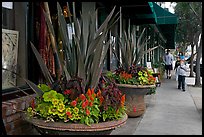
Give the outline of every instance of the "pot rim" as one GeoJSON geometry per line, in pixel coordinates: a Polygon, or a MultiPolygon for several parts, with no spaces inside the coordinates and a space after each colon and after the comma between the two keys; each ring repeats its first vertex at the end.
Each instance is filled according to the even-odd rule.
{"type": "Polygon", "coordinates": [[[138,85],[124,84],[116,84],[117,86],[122,87],[135,88],[151,88],[156,87],[155,83],[154,85],[138,85]]]}
{"type": "Polygon", "coordinates": [[[123,117],[118,120],[114,120],[105,122],[94,123],[89,126],[84,124],[72,123],[54,122],[48,121],[50,122],[45,122],[45,120],[35,118],[31,118],[27,116],[25,119],[27,121],[40,128],[55,130],[66,131],[101,131],[114,129],[123,125],[126,124],[127,119],[128,117],[126,113],[125,113],[123,117]]]}

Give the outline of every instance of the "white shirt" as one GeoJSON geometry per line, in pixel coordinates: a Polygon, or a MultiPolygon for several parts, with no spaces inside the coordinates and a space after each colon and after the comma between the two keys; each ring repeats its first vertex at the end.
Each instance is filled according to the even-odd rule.
{"type": "Polygon", "coordinates": [[[173,56],[170,52],[168,55],[167,53],[164,57],[164,60],[166,65],[171,65],[173,62],[173,56]]]}
{"type": "Polygon", "coordinates": [[[187,73],[187,64],[186,66],[183,62],[182,64],[178,66],[177,70],[177,74],[182,76],[186,76],[187,75],[186,71],[187,73]]]}

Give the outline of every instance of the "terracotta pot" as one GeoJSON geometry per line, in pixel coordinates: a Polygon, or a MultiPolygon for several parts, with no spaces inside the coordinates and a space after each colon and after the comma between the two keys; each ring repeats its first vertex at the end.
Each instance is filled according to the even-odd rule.
{"type": "Polygon", "coordinates": [[[129,118],[130,117],[136,117],[140,116],[145,113],[146,107],[145,101],[144,98],[144,94],[145,96],[148,92],[150,88],[155,87],[155,85],[143,85],[145,86],[140,85],[136,86],[138,85],[121,84],[117,84],[118,88],[122,91],[122,93],[126,95],[126,99],[125,104],[126,108],[126,112],[129,118]]]}
{"type": "Polygon", "coordinates": [[[50,122],[45,122],[45,120],[38,119],[34,118],[25,117],[25,120],[34,125],[34,126],[39,133],[43,135],[109,135],[114,129],[123,125],[126,123],[128,117],[126,113],[124,116],[124,117],[118,120],[103,122],[91,124],[91,126],[88,126],[84,124],[70,123],[57,122],[53,122],[49,121],[50,122]]]}

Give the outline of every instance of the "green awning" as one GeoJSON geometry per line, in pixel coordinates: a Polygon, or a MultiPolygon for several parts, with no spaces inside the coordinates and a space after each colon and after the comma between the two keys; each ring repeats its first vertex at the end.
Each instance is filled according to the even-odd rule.
{"type": "Polygon", "coordinates": [[[161,7],[154,2],[152,2],[154,11],[155,11],[156,17],[156,25],[158,29],[159,29],[161,34],[165,37],[167,41],[166,42],[166,48],[171,49],[175,49],[175,33],[178,22],[178,17],[174,14],[173,14],[166,10],[161,7]]]}
{"type": "Polygon", "coordinates": [[[109,8],[114,6],[115,4],[117,8],[118,7],[122,7],[122,14],[123,18],[129,20],[130,18],[130,24],[138,25],[147,24],[155,24],[163,38],[162,37],[163,41],[166,40],[166,48],[173,49],[175,48],[175,32],[178,21],[177,16],[164,9],[158,5],[154,2],[149,2],[143,1],[145,2],[133,1],[108,1],[104,2],[100,2],[99,4],[100,6],[109,7],[109,8]]]}
{"type": "Polygon", "coordinates": [[[150,2],[153,4],[153,8],[155,12],[156,16],[156,24],[178,24],[178,20],[176,15],[174,14],[173,14],[165,9],[164,9],[158,5],[154,2],[150,2]]]}

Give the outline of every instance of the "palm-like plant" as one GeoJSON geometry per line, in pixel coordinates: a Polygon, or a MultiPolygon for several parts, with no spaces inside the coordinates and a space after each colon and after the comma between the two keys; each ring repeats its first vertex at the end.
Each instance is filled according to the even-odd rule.
{"type": "MultiPolygon", "coordinates": [[[[157,48],[158,48],[158,46],[151,48],[147,49],[149,50],[144,50],[145,45],[149,42],[149,38],[145,36],[145,34],[146,28],[143,28],[143,29],[138,38],[137,40],[136,37],[136,33],[133,28],[133,30],[132,33],[128,31],[128,35],[126,31],[123,32],[123,34],[124,34],[122,38],[119,38],[119,45],[121,49],[121,62],[120,60],[121,67],[123,67],[128,73],[129,68],[134,65],[138,65],[139,62],[144,55],[149,52],[157,48]]],[[[116,54],[115,54],[117,58],[118,58],[116,54]]]]}
{"type": "Polygon", "coordinates": [[[117,21],[118,13],[114,15],[115,6],[99,28],[97,30],[96,21],[96,16],[97,12],[88,15],[88,23],[83,23],[84,19],[87,18],[83,13],[79,21],[76,17],[74,12],[73,21],[72,21],[71,17],[69,22],[73,22],[73,23],[74,33],[71,40],[67,29],[67,25],[59,3],[57,3],[59,34],[62,41],[63,48],[61,49],[57,46],[54,28],[49,18],[49,14],[45,13],[45,17],[52,41],[52,47],[54,51],[55,62],[57,66],[57,78],[54,79],[51,75],[38,51],[31,42],[31,46],[38,61],[47,83],[40,84],[37,86],[31,83],[30,86],[36,91],[41,92],[39,101],[36,103],[36,107],[28,107],[28,113],[32,116],[37,116],[41,118],[52,119],[53,121],[64,120],[64,122],[71,121],[83,123],[89,125],[92,123],[98,123],[101,117],[103,121],[121,118],[125,113],[124,103],[125,97],[117,87],[112,83],[99,78],[102,78],[101,74],[103,67],[106,54],[109,47],[109,41],[107,41],[107,35],[110,29],[117,21]],[[88,28],[87,34],[89,39],[85,40],[85,35],[83,35],[83,28],[88,28]],[[61,56],[59,50],[63,51],[63,59],[59,58],[61,56]],[[73,110],[70,108],[73,107],[73,110]]]}
{"type": "Polygon", "coordinates": [[[97,30],[96,21],[96,16],[97,12],[88,15],[88,23],[82,23],[86,17],[83,13],[79,21],[76,17],[74,12],[73,21],[70,18],[70,22],[73,22],[74,34],[72,35],[72,39],[70,39],[67,28],[67,25],[59,3],[57,3],[58,19],[59,30],[60,34],[59,35],[62,41],[62,49],[59,48],[57,42],[53,26],[48,13],[44,12],[45,17],[52,41],[52,46],[57,75],[57,77],[53,78],[50,73],[40,54],[33,44],[31,42],[31,47],[37,59],[46,81],[45,83],[36,85],[31,81],[24,79],[27,83],[37,94],[37,98],[36,103],[33,104],[26,110],[30,116],[53,121],[75,122],[83,123],[88,125],[99,122],[99,120],[105,121],[118,119],[124,116],[125,112],[124,101],[125,103],[125,97],[114,83],[105,79],[101,74],[103,67],[106,54],[109,47],[109,41],[107,41],[107,35],[110,29],[118,20],[118,13],[114,15],[115,7],[113,9],[99,28],[97,30]],[[88,28],[87,34],[89,35],[87,40],[83,34],[83,28],[88,28]],[[58,51],[63,51],[63,55],[58,51]]]}
{"type": "Polygon", "coordinates": [[[120,64],[119,68],[115,70],[115,73],[109,72],[106,74],[113,79],[115,79],[116,83],[125,84],[125,83],[134,84],[134,85],[137,84],[142,85],[154,84],[154,80],[150,70],[147,70],[147,68],[138,65],[139,62],[144,55],[149,52],[157,48],[158,46],[144,50],[144,46],[149,42],[149,37],[147,37],[145,36],[145,32],[146,28],[144,28],[139,36],[138,40],[137,38],[136,40],[136,33],[134,29],[133,29],[132,33],[124,31],[123,34],[124,34],[122,38],[119,38],[119,46],[121,49],[121,60],[118,58],[116,53],[113,48],[113,51],[120,64]],[[151,74],[152,80],[148,80],[148,78],[151,74]]]}
{"type": "Polygon", "coordinates": [[[70,18],[69,22],[73,22],[72,25],[74,29],[74,35],[72,35],[72,39],[69,38],[69,33],[67,29],[67,25],[59,3],[57,3],[58,18],[58,22],[59,26],[60,36],[62,40],[63,48],[63,53],[64,57],[62,62],[59,57],[59,47],[57,47],[56,39],[54,29],[52,23],[49,18],[49,14],[45,12],[45,16],[48,28],[53,40],[52,46],[54,50],[55,62],[58,67],[57,81],[54,81],[49,72],[45,64],[44,64],[40,55],[31,42],[31,46],[35,54],[40,65],[42,71],[49,85],[54,85],[56,89],[63,91],[67,83],[71,80],[80,82],[81,92],[84,93],[89,88],[96,88],[102,71],[106,54],[109,47],[110,42],[106,40],[109,29],[117,22],[118,18],[118,13],[114,15],[115,7],[113,9],[99,28],[97,30],[96,22],[96,18],[97,10],[94,14],[89,13],[88,19],[88,23],[82,23],[88,17],[84,15],[86,14],[81,14],[80,20],[76,17],[74,12],[73,16],[73,20],[70,18]],[[85,35],[83,35],[83,28],[88,28],[87,34],[89,39],[85,40],[85,35]]]}

